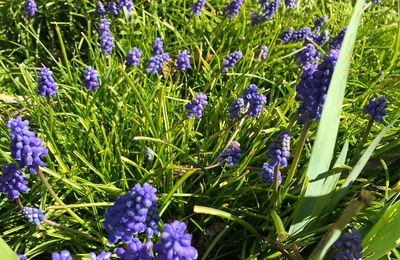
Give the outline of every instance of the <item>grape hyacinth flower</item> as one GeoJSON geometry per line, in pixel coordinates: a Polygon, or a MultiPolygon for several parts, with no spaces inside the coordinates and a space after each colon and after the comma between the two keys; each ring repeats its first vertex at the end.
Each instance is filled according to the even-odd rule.
{"type": "Polygon", "coordinates": [[[140,64],[140,59],[142,55],[142,51],[135,47],[133,49],[129,51],[127,56],[125,62],[126,67],[128,68],[132,66],[136,67],[137,66],[140,64]]]}
{"type": "Polygon", "coordinates": [[[73,260],[73,259],[69,251],[67,250],[63,250],[59,253],[57,252],[53,252],[52,255],[52,260],[73,260]]]}
{"type": "Polygon", "coordinates": [[[24,13],[27,14],[32,17],[36,15],[35,14],[37,11],[37,6],[35,1],[33,0],[28,0],[25,2],[24,9],[24,13]]]}
{"type": "Polygon", "coordinates": [[[273,142],[269,148],[269,150],[266,155],[270,160],[270,164],[271,166],[275,166],[278,164],[282,166],[282,167],[286,167],[287,165],[287,161],[290,156],[290,137],[289,133],[286,129],[278,135],[277,139],[273,142]]]}
{"type": "Polygon", "coordinates": [[[241,1],[243,0],[232,0],[226,7],[222,9],[222,12],[227,13],[230,20],[232,20],[234,16],[239,14],[239,10],[243,2],[241,1]]]}
{"type": "Polygon", "coordinates": [[[250,84],[249,86],[241,96],[247,109],[246,114],[254,118],[258,116],[262,111],[262,106],[266,103],[266,99],[265,95],[261,94],[258,93],[258,87],[254,84],[250,84]]]}
{"type": "Polygon", "coordinates": [[[231,106],[228,111],[229,113],[229,120],[238,119],[240,118],[242,110],[244,106],[244,102],[243,98],[239,98],[235,100],[231,106]]]}
{"type": "Polygon", "coordinates": [[[296,2],[295,4],[296,0],[285,0],[285,4],[287,8],[294,8],[292,9],[296,8],[296,2]]]}
{"type": "Polygon", "coordinates": [[[260,51],[257,55],[259,61],[263,61],[267,58],[268,54],[268,47],[266,46],[261,46],[261,50],[260,51]]]}
{"type": "Polygon", "coordinates": [[[311,34],[309,37],[317,44],[321,46],[325,44],[329,39],[329,32],[328,30],[324,30],[319,34],[311,34]]]}
{"type": "Polygon", "coordinates": [[[316,21],[315,19],[314,25],[314,29],[315,31],[319,31],[322,27],[322,26],[325,22],[326,21],[326,17],[324,16],[319,17],[316,21]]]}
{"type": "Polygon", "coordinates": [[[331,259],[337,260],[342,259],[362,260],[361,255],[362,247],[361,243],[362,239],[361,235],[353,228],[351,232],[352,233],[343,233],[341,237],[333,244],[333,246],[337,251],[332,255],[331,259]]]}
{"type": "Polygon", "coordinates": [[[26,256],[23,254],[17,254],[19,253],[16,254],[19,259],[20,260],[26,260],[26,256]]]}
{"type": "Polygon", "coordinates": [[[27,218],[28,218],[29,222],[31,222],[35,224],[36,226],[40,226],[40,221],[46,220],[42,210],[34,208],[26,207],[27,206],[23,207],[21,211],[23,215],[27,218]]]}
{"type": "Polygon", "coordinates": [[[153,247],[154,251],[157,255],[154,259],[166,260],[170,260],[181,259],[190,260],[198,258],[198,252],[191,244],[192,235],[185,233],[187,227],[185,223],[175,220],[173,223],[164,225],[164,229],[161,235],[161,242],[153,247]]]}
{"type": "Polygon", "coordinates": [[[204,106],[208,104],[206,95],[202,93],[199,93],[195,95],[196,99],[192,100],[191,101],[190,103],[185,105],[185,107],[188,111],[188,118],[192,118],[193,116],[197,119],[200,119],[202,115],[203,109],[204,111],[204,106]]]}
{"type": "Polygon", "coordinates": [[[272,0],[270,3],[269,0],[259,0],[259,4],[263,5],[262,6],[261,14],[262,12],[264,19],[264,20],[268,20],[272,19],[272,18],[276,12],[279,6],[281,1],[279,0],[272,0]]]}
{"type": "Polygon", "coordinates": [[[144,156],[147,161],[151,161],[153,157],[154,153],[154,152],[150,147],[146,147],[144,156]]]}
{"type": "Polygon", "coordinates": [[[151,238],[154,234],[158,234],[158,224],[160,220],[159,214],[159,210],[156,204],[154,204],[149,208],[146,220],[146,231],[145,229],[146,234],[146,238],[151,238]]]}
{"type": "Polygon", "coordinates": [[[195,14],[199,16],[200,16],[203,8],[205,6],[206,0],[197,0],[193,5],[191,8],[191,15],[195,14]]]}
{"type": "Polygon", "coordinates": [[[123,7],[127,7],[126,8],[128,12],[128,15],[131,16],[132,14],[133,4],[133,0],[120,0],[118,3],[118,8],[119,12],[123,12],[123,7]]]}
{"type": "Polygon", "coordinates": [[[114,46],[113,37],[110,32],[110,24],[106,18],[102,18],[100,23],[99,24],[100,43],[100,47],[102,50],[103,55],[106,55],[111,54],[114,46]]]}
{"type": "Polygon", "coordinates": [[[156,73],[162,71],[164,63],[166,63],[169,59],[169,55],[166,53],[162,53],[164,54],[156,55],[153,57],[149,58],[148,64],[146,69],[147,73],[152,74],[158,74],[156,73]]]}
{"type": "Polygon", "coordinates": [[[108,240],[112,245],[121,240],[126,243],[134,239],[133,235],[139,233],[146,231],[146,222],[150,209],[156,205],[156,189],[146,182],[143,186],[136,184],[127,194],[120,196],[115,200],[114,204],[107,209],[104,215],[105,221],[103,222],[103,226],[106,230],[108,234],[108,240]]]}
{"type": "Polygon", "coordinates": [[[152,246],[152,243],[146,243],[144,246],[143,244],[139,239],[135,238],[133,238],[130,242],[126,243],[126,248],[117,248],[115,251],[120,260],[130,260],[134,259],[141,260],[150,260],[155,258],[150,255],[149,250],[150,246],[152,246]]]}
{"type": "Polygon", "coordinates": [[[370,121],[372,121],[383,122],[383,118],[386,114],[386,109],[388,106],[387,100],[385,96],[383,95],[382,95],[378,98],[372,98],[369,102],[365,107],[363,112],[369,114],[370,116],[370,121]]]}
{"type": "Polygon", "coordinates": [[[27,120],[22,121],[19,115],[16,119],[10,118],[7,123],[6,128],[11,129],[10,135],[11,139],[10,149],[11,151],[11,156],[14,160],[18,161],[20,168],[24,168],[26,166],[31,174],[35,173],[36,169],[36,165],[37,166],[45,167],[45,163],[40,160],[47,155],[48,151],[43,145],[43,142],[41,138],[36,137],[35,133],[29,130],[29,121],[27,120]]]}
{"type": "Polygon", "coordinates": [[[294,31],[292,27],[290,27],[290,28],[282,33],[279,37],[281,40],[283,44],[284,44],[291,40],[292,36],[294,31]]]}
{"type": "Polygon", "coordinates": [[[178,56],[176,62],[176,69],[179,70],[186,70],[191,68],[190,61],[190,55],[189,51],[185,50],[183,50],[178,56]]]}
{"type": "Polygon", "coordinates": [[[56,91],[58,87],[54,80],[52,76],[52,72],[49,68],[45,67],[43,67],[38,74],[38,79],[39,77],[38,83],[38,87],[37,91],[39,95],[43,97],[48,96],[56,97],[56,91]]]}
{"type": "Polygon", "coordinates": [[[96,9],[96,14],[95,12],[96,17],[104,17],[106,15],[106,11],[104,7],[104,6],[100,0],[98,2],[97,0],[96,9]]]}
{"type": "Polygon", "coordinates": [[[20,193],[25,193],[29,190],[27,185],[28,181],[25,177],[22,172],[19,171],[16,165],[12,164],[5,164],[2,169],[2,175],[0,175],[0,192],[6,194],[9,200],[13,200],[17,198],[18,198],[20,193]]]}
{"type": "Polygon", "coordinates": [[[308,43],[304,46],[306,47],[295,55],[295,56],[297,59],[297,60],[296,64],[299,66],[303,66],[307,64],[312,63],[317,59],[320,54],[312,43],[308,43]]]}
{"type": "MultiPolygon", "coordinates": [[[[262,168],[258,175],[261,181],[262,182],[271,184],[274,183],[274,172],[276,165],[275,166],[270,164],[270,162],[266,162],[268,163],[264,163],[262,168]]],[[[277,182],[280,183],[282,182],[282,178],[281,173],[278,168],[277,177],[277,182]]]]}
{"type": "Polygon", "coordinates": [[[159,55],[163,53],[164,52],[163,47],[163,42],[161,38],[159,37],[158,37],[154,40],[153,45],[153,52],[152,50],[153,55],[159,55]]]}
{"type": "Polygon", "coordinates": [[[242,54],[241,51],[236,51],[226,56],[222,70],[224,72],[228,72],[228,70],[230,67],[234,67],[238,61],[242,58],[242,54]]]}
{"type": "Polygon", "coordinates": [[[294,31],[291,37],[291,40],[294,42],[298,42],[306,39],[307,38],[311,38],[311,29],[308,27],[304,28],[302,28],[296,31],[294,31]]]}
{"type": "Polygon", "coordinates": [[[299,116],[298,123],[303,124],[308,120],[315,119],[319,121],[332,75],[335,66],[339,55],[339,51],[335,49],[332,49],[329,54],[330,55],[325,56],[323,62],[319,64],[316,70],[312,74],[312,76],[301,80],[296,87],[296,100],[301,102],[301,103],[298,109],[299,116]]]}
{"type": "Polygon", "coordinates": [[[119,14],[116,3],[115,4],[114,0],[111,0],[108,4],[107,11],[109,12],[110,16],[117,16],[119,14]]]}
{"type": "Polygon", "coordinates": [[[84,75],[85,76],[83,81],[82,84],[84,86],[90,91],[90,90],[94,92],[96,90],[99,85],[98,77],[99,77],[98,73],[93,67],[89,66],[88,67],[87,69],[83,71],[84,75]]]}
{"type": "Polygon", "coordinates": [[[219,162],[228,164],[229,168],[234,168],[236,163],[237,163],[241,156],[240,143],[239,143],[236,141],[232,141],[232,142],[225,151],[221,152],[217,160],[219,162]]]}
{"type": "Polygon", "coordinates": [[[93,260],[111,260],[112,254],[111,252],[102,251],[101,253],[97,255],[94,253],[93,252],[89,253],[90,259],[93,260]]]}
{"type": "Polygon", "coordinates": [[[334,37],[330,43],[330,48],[335,49],[339,49],[341,48],[344,37],[347,30],[347,26],[340,31],[336,37],[334,37]]]}

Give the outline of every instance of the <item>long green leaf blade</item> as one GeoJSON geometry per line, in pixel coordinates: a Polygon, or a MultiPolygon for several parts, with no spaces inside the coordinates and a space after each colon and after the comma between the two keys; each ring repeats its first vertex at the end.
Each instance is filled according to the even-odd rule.
{"type": "Polygon", "coordinates": [[[2,238],[1,236],[0,239],[0,259],[14,260],[18,260],[18,258],[16,254],[13,251],[2,238]]]}

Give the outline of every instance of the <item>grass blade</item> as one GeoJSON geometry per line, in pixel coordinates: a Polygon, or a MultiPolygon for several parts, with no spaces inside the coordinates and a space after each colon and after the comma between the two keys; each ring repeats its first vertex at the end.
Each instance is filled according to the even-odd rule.
{"type": "Polygon", "coordinates": [[[0,259],[18,260],[18,258],[16,254],[13,251],[2,238],[1,236],[0,238],[0,259]]]}

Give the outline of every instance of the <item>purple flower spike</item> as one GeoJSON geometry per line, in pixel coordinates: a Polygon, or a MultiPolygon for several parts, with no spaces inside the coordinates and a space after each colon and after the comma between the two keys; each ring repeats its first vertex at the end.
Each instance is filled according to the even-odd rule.
{"type": "Polygon", "coordinates": [[[260,61],[264,61],[267,58],[268,54],[268,47],[266,46],[261,46],[261,50],[260,51],[257,55],[257,57],[260,61]]]}
{"type": "Polygon", "coordinates": [[[19,253],[16,254],[19,259],[20,260],[26,260],[26,256],[23,254],[17,254],[19,253]]]}
{"type": "Polygon", "coordinates": [[[195,14],[199,16],[200,16],[203,8],[206,2],[206,0],[197,0],[193,5],[191,9],[191,13],[192,15],[195,14]]]}
{"type": "Polygon", "coordinates": [[[100,23],[99,25],[100,43],[100,47],[102,50],[103,55],[106,55],[111,54],[114,46],[113,37],[110,32],[110,24],[106,18],[102,18],[100,23]]]}
{"type": "Polygon", "coordinates": [[[40,160],[47,155],[48,151],[43,145],[42,139],[36,137],[35,133],[29,130],[29,121],[27,120],[22,121],[21,117],[19,115],[16,119],[10,118],[7,123],[6,128],[11,129],[10,135],[11,139],[10,149],[11,151],[11,156],[14,160],[18,161],[20,168],[24,168],[26,166],[31,174],[34,174],[36,170],[36,166],[44,167],[46,165],[40,160]]]}
{"type": "Polygon", "coordinates": [[[125,61],[126,67],[128,67],[128,68],[132,66],[136,67],[137,66],[140,64],[140,59],[142,55],[142,51],[135,47],[131,50],[129,51],[125,61]]]}
{"type": "Polygon", "coordinates": [[[307,38],[311,38],[311,29],[307,27],[306,28],[302,28],[292,33],[291,40],[294,42],[298,42],[306,39],[307,38]]]}
{"type": "Polygon", "coordinates": [[[229,168],[234,168],[241,156],[240,143],[236,141],[233,141],[228,147],[225,151],[221,152],[217,160],[219,162],[228,164],[229,168]]]}
{"type": "MultiPolygon", "coordinates": [[[[269,163],[264,163],[262,168],[258,175],[261,181],[262,182],[271,184],[274,183],[274,170],[276,166],[272,165],[268,162],[269,163]]],[[[281,171],[280,173],[279,169],[277,174],[278,180],[276,180],[280,183],[282,182],[281,171]]]]}
{"type": "Polygon", "coordinates": [[[119,12],[122,12],[123,11],[123,7],[127,7],[126,8],[128,12],[128,15],[131,16],[132,14],[133,4],[133,0],[120,0],[118,3],[118,8],[119,12]]]}
{"type": "Polygon", "coordinates": [[[135,238],[133,238],[130,242],[126,243],[126,248],[118,248],[114,251],[120,259],[123,260],[130,260],[134,259],[141,260],[151,260],[155,258],[150,255],[149,250],[150,246],[152,246],[152,243],[146,243],[144,246],[143,244],[139,239],[135,238]]]}
{"type": "Polygon", "coordinates": [[[286,167],[287,165],[287,161],[290,156],[290,136],[288,131],[283,131],[278,135],[277,140],[273,142],[269,148],[269,150],[266,155],[270,160],[270,165],[274,166],[279,163],[282,167],[286,167]]]}
{"type": "Polygon", "coordinates": [[[312,43],[307,43],[304,49],[295,55],[296,59],[297,57],[297,62],[295,63],[299,66],[303,66],[312,63],[317,60],[320,54],[312,43]]]}
{"type": "Polygon", "coordinates": [[[169,55],[166,53],[162,53],[164,54],[157,55],[149,59],[148,64],[146,69],[147,73],[152,74],[156,74],[161,71],[162,71],[164,63],[166,63],[169,59],[169,55]]]}
{"type": "Polygon", "coordinates": [[[275,14],[281,2],[281,0],[272,0],[270,3],[269,0],[259,0],[259,3],[262,7],[261,12],[264,18],[264,20],[270,20],[275,14]]]}
{"type": "Polygon", "coordinates": [[[20,193],[25,193],[29,190],[27,186],[28,181],[25,177],[22,172],[19,171],[16,165],[12,164],[5,164],[2,169],[2,174],[0,177],[0,192],[1,192],[7,195],[9,200],[13,200],[17,198],[18,198],[20,193]]]}
{"type": "Polygon", "coordinates": [[[98,2],[97,0],[96,9],[96,14],[95,12],[96,17],[104,17],[106,15],[106,11],[104,7],[104,6],[100,0],[98,2]]]}
{"type": "Polygon", "coordinates": [[[97,255],[94,253],[93,252],[89,253],[90,259],[93,260],[111,260],[112,254],[111,252],[102,251],[101,253],[97,255]]]}
{"type": "Polygon", "coordinates": [[[192,100],[190,103],[185,105],[185,107],[188,111],[188,118],[192,118],[193,116],[197,119],[200,119],[202,115],[203,109],[204,111],[204,106],[208,104],[206,95],[202,93],[199,93],[195,95],[196,97],[196,99],[192,100]]]}
{"type": "Polygon", "coordinates": [[[117,16],[119,14],[116,3],[115,4],[114,0],[111,0],[108,4],[107,11],[108,11],[110,16],[117,16]]]}
{"type": "Polygon", "coordinates": [[[383,118],[386,114],[386,109],[388,106],[387,100],[385,96],[383,95],[378,98],[374,98],[370,100],[369,104],[366,105],[364,109],[364,113],[366,113],[370,115],[370,120],[372,121],[383,122],[383,118]]]}
{"type": "Polygon", "coordinates": [[[157,231],[153,223],[154,221],[154,212],[159,212],[153,209],[156,208],[156,189],[146,182],[143,186],[137,184],[126,194],[117,198],[114,203],[114,205],[109,207],[104,215],[105,221],[103,222],[103,226],[106,230],[108,234],[108,240],[111,244],[115,244],[120,239],[125,243],[135,240],[134,239],[133,235],[139,233],[147,231],[146,229],[150,227],[155,234],[157,231]],[[148,226],[150,222],[151,226],[148,226]]]}
{"type": "Polygon", "coordinates": [[[163,260],[171,260],[182,259],[189,260],[196,259],[198,255],[197,251],[191,244],[192,235],[185,233],[187,227],[185,223],[181,222],[175,220],[173,223],[164,225],[164,230],[161,235],[161,243],[154,246],[154,251],[157,255],[154,259],[163,260]]]}
{"type": "Polygon", "coordinates": [[[178,56],[176,62],[176,69],[179,70],[186,70],[191,68],[190,61],[190,55],[189,51],[185,50],[183,50],[178,56]]]}
{"type": "Polygon", "coordinates": [[[283,44],[284,44],[291,40],[292,38],[293,32],[294,32],[293,28],[289,28],[289,29],[283,32],[279,37],[281,39],[283,44]]]}
{"type": "Polygon", "coordinates": [[[23,208],[21,211],[23,215],[27,218],[28,218],[29,222],[31,222],[35,224],[36,226],[40,226],[40,221],[46,220],[42,210],[40,209],[33,208],[27,207],[23,207],[23,208]]]}
{"type": "Polygon", "coordinates": [[[316,20],[315,19],[314,25],[314,29],[315,31],[319,31],[322,27],[322,26],[325,22],[326,21],[326,17],[325,16],[321,16],[321,17],[316,20]]]}
{"type": "Polygon", "coordinates": [[[52,260],[73,260],[73,259],[69,251],[67,250],[63,250],[59,253],[55,252],[52,253],[52,260]]]}
{"type": "Polygon", "coordinates": [[[228,70],[230,67],[234,67],[238,61],[242,58],[242,54],[241,51],[236,51],[226,56],[222,70],[224,72],[228,72],[228,70]]]}
{"type": "Polygon", "coordinates": [[[235,119],[239,119],[244,106],[244,102],[243,98],[239,98],[235,100],[231,106],[228,111],[229,113],[229,119],[231,120],[235,119]]]}
{"type": "Polygon", "coordinates": [[[147,161],[151,161],[153,157],[154,153],[154,152],[150,147],[146,147],[144,156],[147,161]]]}
{"type": "Polygon", "coordinates": [[[56,91],[58,87],[54,80],[52,76],[52,72],[49,68],[45,67],[43,67],[38,74],[39,81],[38,82],[38,87],[37,91],[39,95],[43,97],[48,96],[56,97],[56,91]]]}
{"type": "Polygon", "coordinates": [[[294,8],[292,9],[296,8],[296,4],[295,2],[297,1],[293,0],[285,0],[285,4],[287,8],[294,8]]]}
{"type": "Polygon", "coordinates": [[[241,97],[244,101],[245,105],[247,108],[246,115],[248,115],[255,118],[256,117],[262,112],[262,108],[263,106],[266,102],[266,97],[262,94],[258,94],[258,87],[254,84],[250,84],[249,86],[241,96],[241,97]]]}
{"type": "Polygon", "coordinates": [[[164,52],[163,47],[163,42],[161,38],[159,37],[155,39],[153,43],[153,52],[152,50],[153,55],[159,55],[163,53],[164,52]]]}
{"type": "Polygon", "coordinates": [[[361,255],[362,247],[361,243],[362,239],[361,235],[353,228],[351,233],[343,233],[341,237],[333,244],[333,246],[337,251],[332,255],[331,259],[336,260],[343,259],[362,260],[361,255]]]}
{"type": "Polygon", "coordinates": [[[241,1],[243,0],[232,0],[223,10],[222,8],[222,12],[227,13],[230,20],[232,20],[234,16],[239,14],[239,10],[243,2],[241,1]]]}
{"type": "Polygon", "coordinates": [[[84,86],[90,91],[90,90],[94,92],[96,90],[99,85],[98,77],[99,77],[98,73],[93,67],[89,66],[88,67],[87,69],[83,71],[84,75],[85,76],[83,81],[82,84],[84,86]]]}
{"type": "Polygon", "coordinates": [[[335,49],[339,49],[341,48],[344,37],[347,30],[347,26],[341,30],[336,37],[334,37],[330,43],[330,48],[335,49]]]}
{"type": "Polygon", "coordinates": [[[24,9],[24,13],[32,17],[36,15],[35,14],[37,11],[37,6],[34,0],[28,0],[25,2],[24,9]]]}

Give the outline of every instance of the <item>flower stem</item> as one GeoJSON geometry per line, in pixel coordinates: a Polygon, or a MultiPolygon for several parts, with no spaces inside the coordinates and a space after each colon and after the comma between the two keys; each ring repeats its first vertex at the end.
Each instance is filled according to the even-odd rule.
{"type": "Polygon", "coordinates": [[[51,226],[55,227],[55,228],[70,232],[79,236],[81,236],[98,242],[103,244],[102,240],[94,237],[90,235],[74,229],[67,227],[52,221],[47,219],[46,219],[42,221],[44,223],[51,226]]]}
{"type": "Polygon", "coordinates": [[[274,174],[273,191],[273,209],[277,209],[279,205],[279,196],[278,191],[279,193],[279,188],[280,182],[278,180],[279,167],[280,165],[278,162],[274,169],[274,174]]]}
{"type": "Polygon", "coordinates": [[[23,205],[19,197],[18,197],[15,199],[17,204],[20,208],[21,209],[23,209],[24,206],[23,205]]]}
{"type": "Polygon", "coordinates": [[[366,128],[363,136],[358,146],[358,149],[356,150],[361,151],[368,137],[368,135],[371,129],[373,122],[373,120],[369,120],[368,124],[366,128]]]}
{"type": "Polygon", "coordinates": [[[48,205],[47,210],[54,210],[72,208],[78,208],[95,207],[109,206],[113,205],[113,202],[96,202],[94,203],[87,203],[77,204],[61,205],[57,205],[49,206],[48,205]]]}

